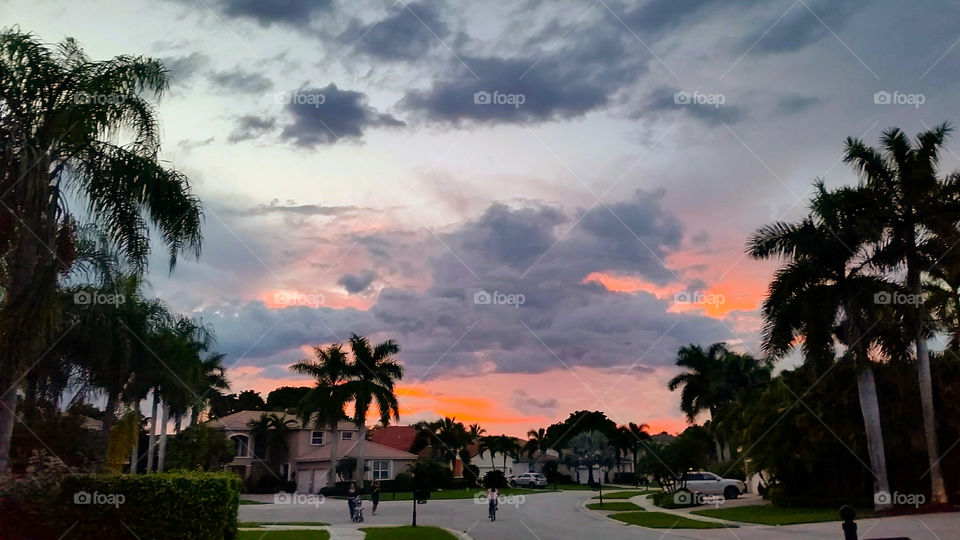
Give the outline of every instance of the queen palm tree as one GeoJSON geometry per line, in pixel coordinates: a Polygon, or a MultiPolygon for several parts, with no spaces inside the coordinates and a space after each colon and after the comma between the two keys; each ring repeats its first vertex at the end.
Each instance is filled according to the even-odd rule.
{"type": "Polygon", "coordinates": [[[296,421],[281,414],[275,413],[262,413],[259,418],[248,422],[255,445],[262,444],[264,448],[264,459],[274,468],[288,450],[287,436],[296,427],[296,421]]]}
{"type": "Polygon", "coordinates": [[[313,376],[316,382],[314,387],[303,397],[297,407],[297,413],[304,425],[313,424],[317,430],[323,431],[330,428],[332,436],[329,442],[331,450],[331,465],[327,472],[327,482],[335,482],[335,464],[338,458],[338,423],[346,418],[344,410],[351,397],[344,386],[350,374],[349,359],[340,344],[333,344],[326,348],[313,347],[314,359],[300,361],[289,368],[296,373],[313,376]]]}
{"type": "Polygon", "coordinates": [[[641,448],[646,448],[646,441],[651,439],[649,432],[649,425],[642,423],[638,424],[630,422],[626,427],[631,439],[629,449],[632,455],[633,471],[635,475],[638,473],[639,453],[641,448]]]}
{"type": "MultiPolygon", "coordinates": [[[[947,123],[918,134],[915,143],[898,127],[883,131],[880,150],[869,146],[859,139],[847,138],[844,151],[844,161],[853,165],[861,176],[862,184],[877,194],[879,203],[873,214],[884,228],[884,242],[878,243],[875,261],[888,269],[906,268],[902,286],[916,298],[922,298],[924,274],[937,264],[944,252],[931,251],[930,247],[937,247],[936,236],[942,230],[955,230],[958,210],[956,203],[957,177],[943,179],[938,176],[940,151],[952,129],[947,123]]],[[[929,315],[920,301],[897,306],[902,313],[906,329],[914,340],[923,422],[931,483],[931,502],[938,504],[948,503],[940,465],[929,354],[927,340],[930,336],[929,315]]]]}
{"type": "Polygon", "coordinates": [[[399,420],[399,407],[395,391],[395,383],[403,378],[403,367],[393,358],[400,350],[398,345],[391,339],[372,346],[367,338],[354,334],[349,339],[353,361],[350,365],[350,379],[346,384],[348,394],[353,398],[354,414],[353,420],[359,430],[357,474],[362,486],[364,478],[365,463],[364,456],[366,433],[366,418],[372,406],[376,407],[381,425],[387,426],[391,419],[399,420]]]}
{"type": "Polygon", "coordinates": [[[602,467],[611,465],[613,462],[613,450],[606,436],[601,433],[594,431],[587,431],[579,434],[570,439],[568,446],[572,452],[578,459],[580,464],[587,466],[588,470],[588,484],[594,484],[594,479],[593,471],[594,467],[602,467]]]}
{"type": "Polygon", "coordinates": [[[58,274],[68,271],[75,255],[74,228],[66,192],[76,194],[97,221],[108,226],[111,239],[139,275],[145,269],[150,248],[148,224],[155,226],[169,251],[171,268],[181,253],[200,254],[202,212],[199,200],[191,193],[187,178],[159,161],[160,133],[151,98],[159,98],[168,86],[167,72],[158,60],[127,56],[92,62],[72,38],[51,49],[33,35],[13,29],[0,32],[0,194],[0,287],[4,292],[0,305],[0,425],[0,472],[6,471],[10,438],[16,413],[16,388],[31,364],[47,346],[59,322],[55,294],[58,274]]]}
{"type": "Polygon", "coordinates": [[[538,452],[540,452],[542,457],[550,447],[545,427],[538,429],[532,429],[527,432],[528,439],[523,446],[523,451],[527,453],[528,458],[532,459],[534,455],[538,452]]]}
{"type": "Polygon", "coordinates": [[[196,400],[192,406],[190,426],[197,424],[200,415],[207,407],[210,401],[230,388],[229,382],[226,375],[226,370],[222,364],[226,355],[222,353],[213,353],[202,360],[199,367],[200,373],[199,383],[195,389],[196,400]]]}
{"type": "MultiPolygon", "coordinates": [[[[805,361],[820,369],[834,358],[834,342],[845,347],[841,361],[852,362],[856,368],[858,393],[865,426],[871,471],[874,477],[875,492],[890,492],[876,384],[872,366],[871,351],[897,351],[904,347],[896,341],[897,331],[886,331],[895,325],[889,306],[876,302],[877,295],[888,294],[892,287],[881,276],[869,273],[870,248],[878,239],[878,231],[865,217],[876,202],[866,190],[846,188],[829,193],[819,181],[811,204],[811,214],[799,223],[777,223],[763,227],[749,240],[748,253],[758,259],[779,258],[785,263],[776,273],[762,308],[764,320],[762,340],[764,350],[774,358],[782,357],[798,343],[802,343],[805,361]]],[[[885,509],[889,504],[877,504],[878,509],[885,509]]]]}

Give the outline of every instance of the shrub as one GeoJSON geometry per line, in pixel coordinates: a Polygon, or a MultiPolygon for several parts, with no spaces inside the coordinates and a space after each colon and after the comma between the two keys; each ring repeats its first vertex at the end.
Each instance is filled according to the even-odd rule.
{"type": "Polygon", "coordinates": [[[18,479],[4,479],[0,484],[0,538],[7,540],[28,540],[51,538],[59,538],[64,532],[57,521],[57,516],[50,509],[55,508],[59,497],[60,484],[67,471],[59,462],[37,451],[31,461],[37,463],[36,474],[18,479]]]}
{"type": "Polygon", "coordinates": [[[390,491],[403,492],[412,491],[413,487],[412,478],[409,473],[398,473],[391,482],[391,484],[388,488],[384,483],[381,488],[385,491],[389,490],[390,491]]]}
{"type": "Polygon", "coordinates": [[[138,538],[216,540],[231,540],[236,537],[240,481],[234,473],[210,473],[191,471],[132,476],[128,475],[78,475],[66,477],[62,482],[57,503],[54,510],[64,528],[71,527],[71,537],[103,540],[129,537],[131,532],[138,538]]]}
{"type": "Polygon", "coordinates": [[[225,464],[231,461],[234,455],[234,448],[232,443],[219,431],[202,424],[198,424],[185,429],[170,440],[167,456],[167,465],[172,470],[176,469],[214,471],[221,470],[225,464]]]}
{"type": "Polygon", "coordinates": [[[484,488],[488,489],[492,488],[503,489],[507,487],[507,481],[503,472],[498,470],[493,470],[486,473],[483,479],[484,488]]]}

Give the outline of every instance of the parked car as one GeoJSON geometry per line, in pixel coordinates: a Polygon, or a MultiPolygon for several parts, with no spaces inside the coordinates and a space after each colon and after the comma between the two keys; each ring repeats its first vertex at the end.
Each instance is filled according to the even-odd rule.
{"type": "Polygon", "coordinates": [[[514,487],[522,486],[527,487],[547,487],[547,479],[542,473],[528,473],[530,472],[508,476],[508,483],[514,487]]]}
{"type": "Polygon", "coordinates": [[[693,493],[698,493],[704,495],[722,495],[727,499],[735,499],[741,494],[746,492],[746,486],[744,482],[736,479],[725,479],[713,473],[705,471],[692,471],[683,475],[682,479],[681,488],[693,493]]]}

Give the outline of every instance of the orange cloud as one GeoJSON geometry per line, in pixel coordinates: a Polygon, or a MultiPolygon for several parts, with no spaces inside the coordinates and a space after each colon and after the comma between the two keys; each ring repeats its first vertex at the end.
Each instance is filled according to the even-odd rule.
{"type": "Polygon", "coordinates": [[[352,308],[365,311],[369,309],[374,302],[371,298],[347,295],[330,291],[322,291],[306,292],[289,289],[267,289],[260,294],[260,299],[269,309],[281,309],[299,306],[314,308],[326,307],[334,309],[352,308]]]}

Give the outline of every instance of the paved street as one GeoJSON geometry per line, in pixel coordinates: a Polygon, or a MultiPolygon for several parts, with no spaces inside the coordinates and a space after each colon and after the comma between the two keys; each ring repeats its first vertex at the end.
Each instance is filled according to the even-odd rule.
{"type": "MultiPolygon", "coordinates": [[[[567,492],[537,494],[526,497],[525,503],[518,507],[501,505],[497,521],[491,524],[486,518],[486,506],[470,500],[437,500],[418,506],[418,524],[442,526],[466,532],[477,540],[548,539],[581,539],[612,540],[673,538],[704,539],[734,538],[743,540],[779,538],[836,540],[843,537],[839,522],[778,527],[743,525],[736,529],[682,530],[648,529],[620,524],[579,507],[583,500],[594,495],[590,492],[567,492]]],[[[861,538],[909,537],[914,540],[929,539],[942,540],[960,538],[960,514],[953,513],[858,520],[861,538]]],[[[322,521],[340,526],[349,523],[346,501],[330,499],[319,505],[287,504],[247,505],[240,506],[240,520],[269,523],[280,521],[322,521]]],[[[410,524],[413,502],[392,502],[388,500],[381,503],[377,517],[370,514],[370,501],[364,501],[366,526],[410,524]]],[[[258,499],[272,501],[272,495],[258,499]]]]}

